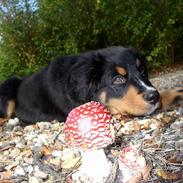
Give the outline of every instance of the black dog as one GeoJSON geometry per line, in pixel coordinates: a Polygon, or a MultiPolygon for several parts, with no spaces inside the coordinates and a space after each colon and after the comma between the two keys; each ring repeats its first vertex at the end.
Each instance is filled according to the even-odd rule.
{"type": "Polygon", "coordinates": [[[135,48],[111,47],[109,48],[93,51],[75,56],[58,57],[47,66],[40,71],[28,77],[20,79],[18,78],[10,78],[0,85],[0,117],[7,117],[16,116],[20,119],[26,122],[49,121],[56,119],[62,121],[66,119],[67,115],[71,109],[82,104],[92,100],[101,102],[108,107],[112,114],[118,114],[145,115],[153,112],[160,106],[160,96],[157,90],[149,82],[145,65],[145,60],[135,48]]]}

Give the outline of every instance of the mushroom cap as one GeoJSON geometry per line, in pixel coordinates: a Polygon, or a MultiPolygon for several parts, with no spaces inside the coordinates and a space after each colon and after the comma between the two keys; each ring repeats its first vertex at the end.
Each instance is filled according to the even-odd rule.
{"type": "Polygon", "coordinates": [[[67,145],[74,147],[82,148],[83,150],[92,149],[98,149],[103,148],[107,146],[113,142],[114,138],[114,131],[112,123],[112,117],[109,111],[103,105],[98,102],[97,102],[92,101],[87,103],[73,109],[69,114],[66,120],[66,122],[64,128],[65,134],[65,138],[67,145]]]}
{"type": "Polygon", "coordinates": [[[131,169],[135,169],[142,168],[145,166],[146,166],[146,161],[142,154],[135,146],[131,145],[128,146],[124,148],[120,151],[119,159],[119,163],[120,162],[124,165],[131,169]]]}

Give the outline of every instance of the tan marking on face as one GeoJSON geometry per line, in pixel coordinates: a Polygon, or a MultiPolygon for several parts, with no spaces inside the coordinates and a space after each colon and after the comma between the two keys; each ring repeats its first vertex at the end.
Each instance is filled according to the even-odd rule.
{"type": "Polygon", "coordinates": [[[146,114],[151,108],[151,105],[144,100],[143,97],[143,93],[139,95],[135,87],[134,86],[130,86],[126,94],[126,95],[121,98],[118,99],[116,98],[109,99],[109,101],[107,104],[108,107],[112,114],[116,115],[117,114],[128,114],[135,115],[137,116],[146,114]]]}
{"type": "Polygon", "coordinates": [[[127,72],[125,68],[123,67],[118,67],[116,68],[118,73],[123,76],[127,74],[127,72]]]}
{"type": "Polygon", "coordinates": [[[12,115],[15,109],[15,101],[14,100],[10,100],[9,102],[8,100],[7,110],[7,114],[6,114],[9,119],[12,115]]]}
{"type": "Polygon", "coordinates": [[[99,101],[103,103],[104,105],[106,103],[106,99],[107,95],[106,91],[105,91],[101,92],[101,94],[99,96],[99,101]]]}

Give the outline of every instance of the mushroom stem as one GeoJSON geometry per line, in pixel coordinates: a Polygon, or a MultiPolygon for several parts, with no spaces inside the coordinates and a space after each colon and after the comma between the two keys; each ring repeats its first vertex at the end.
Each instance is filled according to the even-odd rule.
{"type": "Polygon", "coordinates": [[[94,150],[80,151],[82,156],[82,164],[80,168],[80,171],[84,174],[92,179],[92,183],[100,183],[104,181],[109,176],[111,167],[111,162],[107,159],[103,149],[98,149],[100,150],[94,150]]]}

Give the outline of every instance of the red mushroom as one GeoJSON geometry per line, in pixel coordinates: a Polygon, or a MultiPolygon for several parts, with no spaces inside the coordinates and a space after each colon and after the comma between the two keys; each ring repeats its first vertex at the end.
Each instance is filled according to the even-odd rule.
{"type": "Polygon", "coordinates": [[[82,159],[82,164],[79,169],[79,177],[85,176],[90,179],[94,183],[101,183],[107,178],[110,173],[111,163],[106,157],[103,148],[107,146],[113,142],[114,138],[114,133],[112,121],[112,117],[108,110],[101,104],[97,102],[91,101],[72,110],[69,114],[66,121],[64,130],[65,132],[65,138],[67,145],[78,148],[81,153],[82,159]]]}
{"type": "Polygon", "coordinates": [[[133,145],[129,145],[121,150],[118,161],[119,165],[119,168],[122,175],[122,179],[121,182],[136,183],[143,179],[147,179],[151,169],[149,165],[147,164],[145,159],[142,154],[138,149],[137,147],[133,145]]]}

